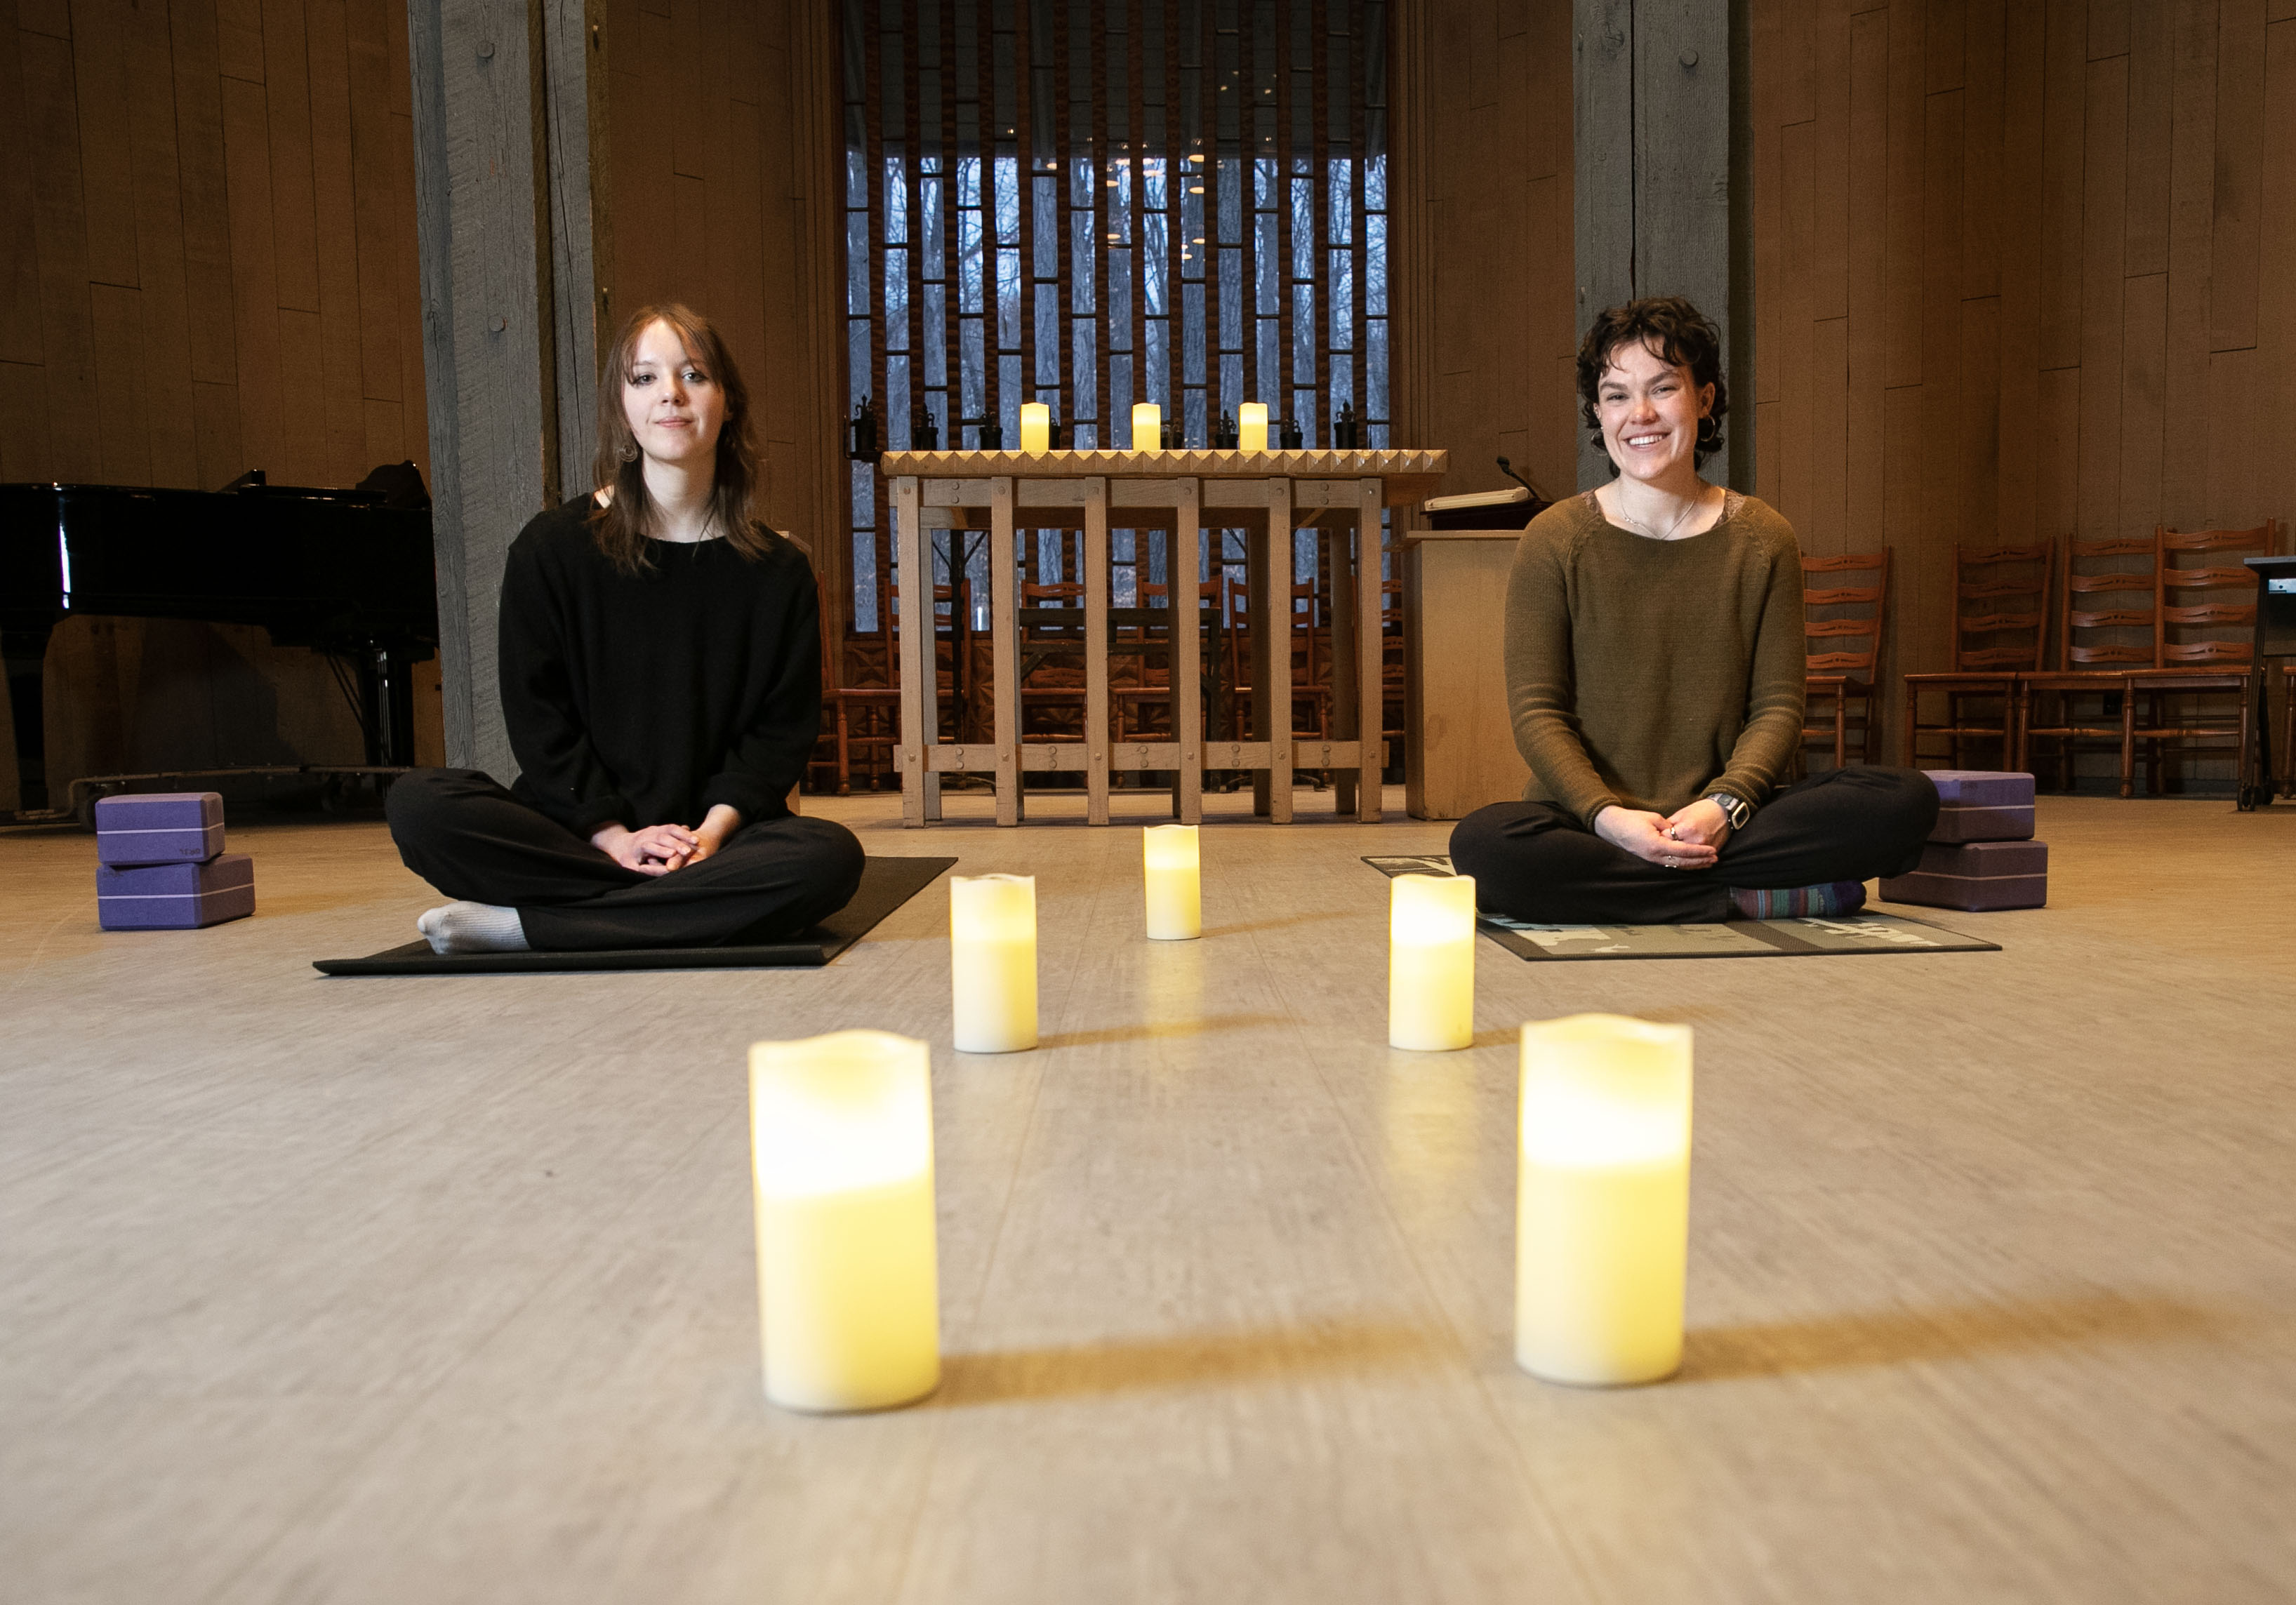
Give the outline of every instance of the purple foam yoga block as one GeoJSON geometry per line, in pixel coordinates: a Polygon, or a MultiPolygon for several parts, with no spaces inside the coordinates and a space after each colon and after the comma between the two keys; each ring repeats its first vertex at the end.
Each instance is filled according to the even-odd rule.
{"type": "Polygon", "coordinates": [[[1935,770],[1926,772],[1938,791],[1942,805],[1983,807],[2032,807],[2035,798],[2034,778],[2030,773],[1935,770]]]}
{"type": "Polygon", "coordinates": [[[115,866],[195,863],[212,858],[223,851],[225,841],[224,807],[221,794],[210,791],[122,795],[99,798],[94,809],[100,862],[115,866]]]}
{"type": "Polygon", "coordinates": [[[1942,843],[1933,840],[1925,846],[1916,872],[1965,878],[1992,879],[2046,874],[2047,849],[2046,842],[2024,839],[1942,843]]]}
{"type": "Polygon", "coordinates": [[[1885,901],[1972,912],[1987,912],[2043,907],[2046,904],[2046,875],[1983,878],[1944,876],[1917,872],[1909,875],[1885,879],[1881,883],[1881,896],[1885,901]]]}
{"type": "Polygon", "coordinates": [[[2035,826],[2035,810],[2032,805],[1990,807],[1948,804],[1942,806],[1929,840],[1943,844],[1992,840],[2016,841],[2030,839],[2035,826]]]}
{"type": "Polygon", "coordinates": [[[1915,872],[1881,880],[1880,895],[1886,901],[1976,912],[2045,906],[2046,888],[2046,843],[2027,840],[1928,844],[1915,872]]]}
{"type": "Polygon", "coordinates": [[[116,868],[100,864],[96,872],[99,924],[105,929],[196,929],[252,914],[255,905],[251,857],[242,854],[223,854],[206,862],[116,868]]]}

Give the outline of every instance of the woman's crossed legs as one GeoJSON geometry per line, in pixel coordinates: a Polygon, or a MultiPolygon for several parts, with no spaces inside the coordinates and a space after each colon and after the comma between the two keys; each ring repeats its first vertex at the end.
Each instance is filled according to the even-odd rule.
{"type": "Polygon", "coordinates": [[[1476,877],[1479,905],[1487,912],[1536,923],[1642,924],[1718,922],[1731,916],[1731,889],[1804,887],[1904,873],[1914,868],[1936,820],[1939,802],[1933,784],[1918,770],[1859,766],[1824,772],[1780,791],[1723,846],[1712,869],[1684,872],[1652,864],[1601,839],[1565,809],[1548,802],[1497,803],[1472,813],[1455,828],[1449,849],[1456,872],[1476,877]]]}
{"type": "Polygon", "coordinates": [[[528,945],[545,951],[710,946],[734,939],[766,943],[795,935],[849,902],[858,885],[865,855],[853,833],[833,821],[796,815],[747,823],[710,856],[663,875],[649,876],[622,866],[478,771],[438,769],[412,772],[394,783],[387,797],[387,816],[406,864],[451,898],[516,909],[528,945]]]}

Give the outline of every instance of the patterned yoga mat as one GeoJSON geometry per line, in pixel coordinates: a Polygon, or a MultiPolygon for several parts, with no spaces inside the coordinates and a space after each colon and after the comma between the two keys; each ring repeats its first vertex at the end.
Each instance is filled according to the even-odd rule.
{"type": "MultiPolygon", "coordinates": [[[[1999,945],[1903,916],[1863,911],[1845,916],[1788,918],[1710,924],[1625,926],[1535,924],[1485,914],[1478,919],[1480,932],[1525,960],[1666,959],[2000,951],[1999,945]]],[[[1363,861],[1389,877],[1409,873],[1449,876],[1455,872],[1447,855],[1366,856],[1363,861]]]]}

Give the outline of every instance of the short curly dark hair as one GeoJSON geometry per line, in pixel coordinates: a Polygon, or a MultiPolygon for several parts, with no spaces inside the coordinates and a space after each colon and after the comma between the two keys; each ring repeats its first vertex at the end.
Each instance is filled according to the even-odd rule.
{"type": "Polygon", "coordinates": [[[1595,319],[1578,349],[1576,372],[1583,418],[1597,452],[1605,451],[1597,414],[1597,387],[1614,351],[1628,342],[1641,342],[1668,363],[1689,367],[1696,387],[1713,386],[1714,400],[1698,431],[1693,457],[1700,465],[1724,447],[1721,422],[1728,409],[1727,384],[1722,370],[1721,335],[1717,326],[1684,297],[1644,297],[1604,310],[1595,319]]]}

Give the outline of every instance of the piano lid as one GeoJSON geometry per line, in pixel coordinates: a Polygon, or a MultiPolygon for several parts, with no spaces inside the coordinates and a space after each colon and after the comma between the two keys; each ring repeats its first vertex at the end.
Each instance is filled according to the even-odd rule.
{"type": "Polygon", "coordinates": [[[429,509],[389,505],[379,492],[267,486],[228,492],[49,483],[0,485],[0,629],[42,640],[58,618],[73,612],[262,624],[283,643],[321,644],[389,640],[434,644],[438,632],[429,509]]]}

